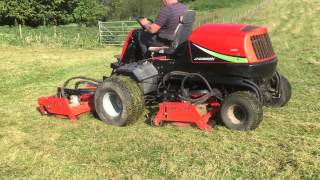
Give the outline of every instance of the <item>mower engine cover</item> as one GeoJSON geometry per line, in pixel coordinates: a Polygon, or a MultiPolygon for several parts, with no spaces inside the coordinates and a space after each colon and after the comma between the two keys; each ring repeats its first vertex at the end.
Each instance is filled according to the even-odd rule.
{"type": "Polygon", "coordinates": [[[227,63],[246,63],[250,64],[255,63],[259,63],[276,59],[276,55],[273,50],[271,42],[269,37],[267,28],[241,24],[206,24],[194,30],[189,37],[189,39],[192,55],[197,55],[192,57],[192,61],[196,63],[206,62],[227,63]],[[202,53],[204,57],[198,56],[202,53]],[[207,55],[211,55],[210,57],[207,55]]]}
{"type": "Polygon", "coordinates": [[[158,79],[158,71],[154,66],[153,64],[147,61],[143,62],[137,62],[123,65],[114,70],[114,73],[124,75],[126,75],[130,77],[139,83],[139,85],[144,93],[145,94],[156,91],[157,87],[158,79]]]}

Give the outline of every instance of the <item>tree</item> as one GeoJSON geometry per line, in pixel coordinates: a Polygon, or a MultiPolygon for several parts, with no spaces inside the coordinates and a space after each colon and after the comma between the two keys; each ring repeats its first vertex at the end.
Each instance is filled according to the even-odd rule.
{"type": "Polygon", "coordinates": [[[98,4],[97,1],[93,0],[80,0],[73,12],[74,20],[79,23],[93,23],[98,20],[102,20],[105,15],[106,17],[106,9],[102,4],[98,4]]]}
{"type": "Polygon", "coordinates": [[[5,18],[14,19],[14,22],[17,23],[25,24],[26,20],[27,20],[34,17],[36,15],[35,6],[34,8],[35,2],[34,0],[22,0],[24,1],[16,0],[5,0],[3,9],[6,14],[5,13],[5,18]]]}
{"type": "Polygon", "coordinates": [[[97,20],[109,20],[113,19],[122,20],[134,17],[135,16],[147,16],[145,17],[155,16],[160,8],[160,0],[0,0],[0,25],[7,24],[13,24],[17,23],[24,24],[31,26],[35,26],[51,24],[60,25],[60,24],[77,23],[82,23],[91,24],[96,23],[97,20]]]}
{"type": "Polygon", "coordinates": [[[153,16],[159,11],[161,5],[159,0],[110,0],[104,3],[107,7],[107,14],[109,18],[113,19],[117,19],[121,20],[131,18],[137,16],[144,16],[148,17],[153,16]]]}
{"type": "Polygon", "coordinates": [[[130,17],[141,16],[148,17],[152,17],[156,16],[161,7],[160,1],[156,0],[130,0],[132,1],[127,1],[128,3],[126,4],[124,13],[122,16],[124,19],[130,17]]]}
{"type": "Polygon", "coordinates": [[[39,13],[38,17],[43,19],[43,21],[48,21],[50,25],[51,24],[56,24],[54,25],[70,23],[74,21],[73,13],[74,9],[78,6],[79,0],[39,0],[38,3],[38,7],[39,7],[38,11],[39,13]]]}
{"type": "Polygon", "coordinates": [[[5,5],[4,1],[1,0],[0,3],[0,24],[1,26],[1,22],[5,21],[5,16],[4,18],[5,14],[5,8],[4,10],[5,5]]]}

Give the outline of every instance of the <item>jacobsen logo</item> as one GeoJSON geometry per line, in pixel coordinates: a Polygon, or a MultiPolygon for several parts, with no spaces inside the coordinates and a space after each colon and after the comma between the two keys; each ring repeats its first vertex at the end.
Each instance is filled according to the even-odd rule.
{"type": "Polygon", "coordinates": [[[217,59],[213,57],[198,57],[200,58],[195,58],[194,61],[214,61],[217,59]]]}
{"type": "MultiPolygon", "coordinates": [[[[201,57],[193,59],[193,61],[212,61],[221,60],[229,62],[238,63],[247,63],[249,62],[247,58],[243,57],[239,57],[227,55],[222,54],[206,49],[195,44],[192,44],[200,50],[208,54],[206,55],[209,56],[209,55],[212,57],[201,57]]],[[[233,52],[233,50],[235,51],[239,49],[232,49],[233,52]]]]}

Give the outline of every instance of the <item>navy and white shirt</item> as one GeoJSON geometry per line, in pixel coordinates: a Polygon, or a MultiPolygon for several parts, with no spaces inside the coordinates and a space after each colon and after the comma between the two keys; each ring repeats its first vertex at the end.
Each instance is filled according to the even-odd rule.
{"type": "Polygon", "coordinates": [[[184,4],[180,3],[175,3],[168,6],[166,6],[161,9],[159,14],[155,21],[155,24],[159,25],[161,27],[159,31],[159,33],[164,34],[173,34],[175,31],[179,23],[180,17],[187,11],[187,7],[184,4]]]}

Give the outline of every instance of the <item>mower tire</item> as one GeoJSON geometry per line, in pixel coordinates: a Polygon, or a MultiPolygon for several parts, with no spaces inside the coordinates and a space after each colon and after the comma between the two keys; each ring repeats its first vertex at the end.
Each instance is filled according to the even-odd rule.
{"type": "Polygon", "coordinates": [[[283,75],[279,74],[280,78],[279,96],[280,97],[272,98],[267,104],[268,106],[273,107],[284,107],[289,101],[291,99],[292,91],[291,85],[287,78],[286,79],[283,75]]]}
{"type": "Polygon", "coordinates": [[[255,130],[259,125],[262,120],[263,112],[261,103],[253,93],[246,91],[239,91],[232,94],[226,97],[221,106],[220,112],[220,116],[222,121],[227,128],[231,129],[244,131],[255,130]]]}
{"type": "Polygon", "coordinates": [[[143,112],[144,108],[144,101],[142,92],[137,83],[129,77],[125,76],[112,76],[104,81],[96,90],[95,97],[94,101],[97,114],[101,120],[108,124],[118,126],[124,126],[134,122],[139,119],[143,112]]]}

